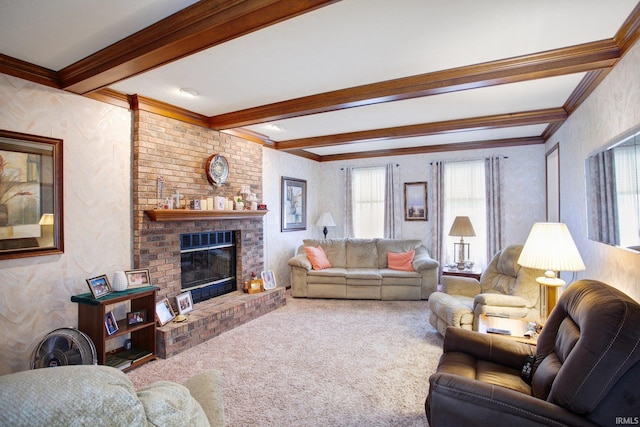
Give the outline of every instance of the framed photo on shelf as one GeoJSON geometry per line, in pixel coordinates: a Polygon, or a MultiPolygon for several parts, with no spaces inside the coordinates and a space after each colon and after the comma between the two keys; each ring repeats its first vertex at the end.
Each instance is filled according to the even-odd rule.
{"type": "Polygon", "coordinates": [[[150,274],[149,269],[139,269],[135,270],[124,271],[127,279],[128,288],[133,288],[151,285],[150,274]]]}
{"type": "Polygon", "coordinates": [[[428,221],[427,196],[427,182],[412,182],[404,184],[404,191],[405,201],[404,205],[405,219],[407,221],[428,221]]]}
{"type": "Polygon", "coordinates": [[[142,309],[144,310],[140,310],[127,313],[127,325],[132,325],[140,323],[144,323],[146,320],[146,310],[142,309]]]}
{"type": "Polygon", "coordinates": [[[103,275],[92,278],[86,280],[89,287],[94,298],[99,298],[109,294],[113,292],[112,288],[106,275],[103,275]]]}
{"type": "Polygon", "coordinates": [[[275,278],[273,271],[269,270],[270,271],[262,271],[261,273],[261,277],[263,281],[263,286],[265,290],[268,290],[273,289],[277,286],[275,278]]]}
{"type": "Polygon", "coordinates": [[[282,177],[281,200],[281,231],[293,231],[306,230],[307,214],[307,184],[306,180],[286,177],[282,177]]]}
{"type": "Polygon", "coordinates": [[[106,330],[108,335],[112,335],[119,330],[118,325],[114,315],[112,311],[111,311],[105,314],[105,324],[106,330]]]}
{"type": "Polygon", "coordinates": [[[191,292],[186,292],[176,296],[176,300],[179,314],[183,315],[192,311],[193,309],[193,303],[192,299],[191,292]]]}
{"type": "Polygon", "coordinates": [[[156,304],[156,319],[159,325],[162,326],[174,319],[176,315],[171,306],[168,299],[166,298],[156,304]]]}

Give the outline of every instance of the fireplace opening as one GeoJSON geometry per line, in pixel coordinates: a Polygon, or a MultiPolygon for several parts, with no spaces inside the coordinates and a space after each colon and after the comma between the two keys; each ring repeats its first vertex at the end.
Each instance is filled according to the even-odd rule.
{"type": "Polygon", "coordinates": [[[181,267],[181,288],[185,291],[191,291],[193,303],[204,301],[237,290],[235,273],[236,269],[236,240],[235,231],[212,231],[212,232],[181,234],[180,239],[181,267]]]}

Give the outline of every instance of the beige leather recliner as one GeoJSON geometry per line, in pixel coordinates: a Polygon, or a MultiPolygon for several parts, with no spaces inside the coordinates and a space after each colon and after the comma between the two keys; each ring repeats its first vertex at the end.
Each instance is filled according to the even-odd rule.
{"type": "Polygon", "coordinates": [[[635,421],[639,415],[640,391],[640,304],[619,290],[595,280],[581,280],[569,286],[548,318],[537,341],[537,347],[509,340],[502,337],[454,328],[447,329],[437,372],[430,377],[430,387],[425,407],[430,427],[453,426],[497,427],[502,426],[612,426],[635,421]],[[521,379],[521,370],[531,351],[535,356],[530,383],[521,379]]]}
{"type": "Polygon", "coordinates": [[[453,276],[442,276],[442,292],[434,292],[429,298],[430,322],[443,336],[448,325],[464,329],[477,330],[477,320],[479,315],[489,313],[505,315],[509,317],[539,319],[539,286],[535,279],[545,274],[542,270],[530,269],[516,264],[524,245],[511,245],[496,253],[491,261],[481,276],[480,281],[472,278],[453,276]]]}

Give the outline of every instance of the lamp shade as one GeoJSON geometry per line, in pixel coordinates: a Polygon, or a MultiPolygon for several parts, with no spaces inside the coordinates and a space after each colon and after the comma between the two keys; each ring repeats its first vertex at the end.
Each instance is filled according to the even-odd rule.
{"type": "Polygon", "coordinates": [[[54,225],[55,221],[54,214],[50,214],[47,213],[43,214],[39,222],[39,225],[54,225]]]}
{"type": "Polygon", "coordinates": [[[449,236],[476,236],[474,229],[468,216],[457,216],[455,219],[449,232],[449,236]]]}
{"type": "Polygon", "coordinates": [[[334,226],[336,225],[330,213],[326,212],[327,213],[322,213],[319,219],[316,224],[318,226],[325,227],[330,226],[334,226]]]}
{"type": "Polygon", "coordinates": [[[537,269],[556,271],[580,271],[586,268],[570,233],[567,227],[564,223],[535,223],[532,228],[517,262],[520,266],[537,269]]]}

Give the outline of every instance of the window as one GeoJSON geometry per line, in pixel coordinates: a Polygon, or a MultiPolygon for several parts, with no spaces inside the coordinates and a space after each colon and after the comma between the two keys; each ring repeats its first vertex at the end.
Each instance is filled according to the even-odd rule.
{"type": "Polygon", "coordinates": [[[460,242],[460,236],[447,236],[456,216],[468,216],[476,233],[476,237],[464,237],[465,243],[470,243],[469,260],[474,261],[477,265],[485,267],[487,263],[486,254],[486,202],[485,179],[485,162],[480,160],[445,163],[444,169],[444,211],[443,218],[445,243],[446,263],[454,263],[454,243],[460,242]]]}
{"type": "Polygon", "coordinates": [[[637,153],[638,145],[620,145],[614,151],[614,156],[617,206],[620,246],[629,247],[634,247],[640,245],[639,236],[640,226],[637,213],[640,212],[640,200],[638,196],[639,192],[640,180],[638,176],[638,170],[640,170],[640,157],[637,153]]]}
{"type": "Polygon", "coordinates": [[[370,238],[383,237],[384,233],[384,214],[385,192],[385,167],[373,167],[371,168],[361,168],[353,169],[352,180],[353,202],[353,225],[354,237],[361,238],[370,238]]]}

